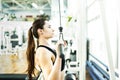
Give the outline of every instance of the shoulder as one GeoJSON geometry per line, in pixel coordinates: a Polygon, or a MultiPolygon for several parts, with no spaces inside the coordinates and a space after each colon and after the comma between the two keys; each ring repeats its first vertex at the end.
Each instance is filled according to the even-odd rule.
{"type": "Polygon", "coordinates": [[[39,60],[39,64],[40,63],[44,61],[45,63],[46,59],[49,60],[51,59],[51,55],[50,55],[48,50],[47,49],[43,47],[38,47],[40,48],[37,48],[36,52],[36,56],[35,56],[37,60],[38,62],[39,60]]]}
{"type": "Polygon", "coordinates": [[[37,65],[38,65],[43,69],[46,65],[50,65],[52,63],[51,56],[52,55],[50,55],[48,50],[42,47],[38,48],[36,51],[35,60],[37,65]]]}
{"type": "Polygon", "coordinates": [[[45,57],[49,56],[47,49],[43,47],[39,47],[38,49],[37,47],[36,53],[36,57],[42,58],[45,57]]]}

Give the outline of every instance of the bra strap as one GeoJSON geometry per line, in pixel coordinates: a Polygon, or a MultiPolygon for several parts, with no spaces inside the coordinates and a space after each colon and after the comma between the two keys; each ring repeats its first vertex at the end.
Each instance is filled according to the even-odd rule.
{"type": "Polygon", "coordinates": [[[38,45],[38,47],[36,48],[43,47],[47,49],[52,52],[55,56],[56,58],[56,52],[54,50],[47,46],[43,45],[38,45]]]}

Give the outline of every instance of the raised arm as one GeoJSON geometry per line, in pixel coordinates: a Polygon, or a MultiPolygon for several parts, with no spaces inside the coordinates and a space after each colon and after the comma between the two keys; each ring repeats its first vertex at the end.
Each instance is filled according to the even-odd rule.
{"type": "Polygon", "coordinates": [[[57,56],[55,61],[53,66],[52,56],[51,56],[49,51],[44,48],[40,48],[38,49],[36,54],[39,65],[41,67],[45,80],[62,80],[60,79],[61,73],[61,58],[58,56],[57,56]]]}

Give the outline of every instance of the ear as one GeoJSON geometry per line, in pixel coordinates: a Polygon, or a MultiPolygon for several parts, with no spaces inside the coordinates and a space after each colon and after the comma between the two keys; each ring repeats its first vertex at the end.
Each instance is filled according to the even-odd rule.
{"type": "Polygon", "coordinates": [[[39,29],[37,30],[38,34],[43,34],[43,29],[39,29]]]}

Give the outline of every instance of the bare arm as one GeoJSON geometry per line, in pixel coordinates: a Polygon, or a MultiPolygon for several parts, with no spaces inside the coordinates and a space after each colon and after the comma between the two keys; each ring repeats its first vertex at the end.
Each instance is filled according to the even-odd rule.
{"type": "Polygon", "coordinates": [[[65,75],[64,77],[65,73],[64,69],[61,73],[61,75],[60,80],[64,80],[65,75]]]}
{"type": "Polygon", "coordinates": [[[45,50],[47,49],[42,48],[38,50],[41,50],[37,52],[40,52],[38,56],[39,56],[38,59],[39,64],[41,68],[45,78],[45,80],[62,80],[60,79],[61,75],[61,60],[57,55],[55,62],[53,66],[53,63],[49,54],[47,53],[49,52],[45,50]]]}

